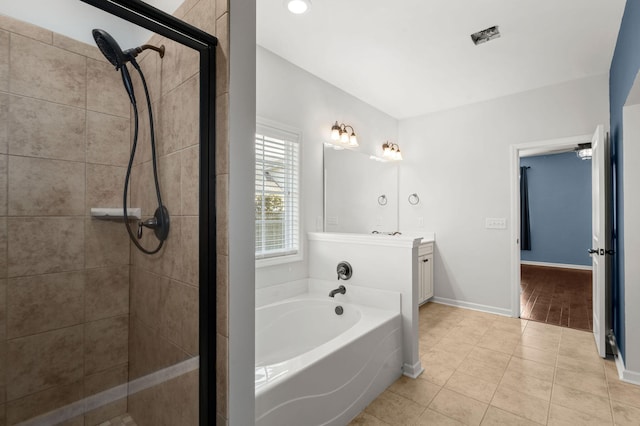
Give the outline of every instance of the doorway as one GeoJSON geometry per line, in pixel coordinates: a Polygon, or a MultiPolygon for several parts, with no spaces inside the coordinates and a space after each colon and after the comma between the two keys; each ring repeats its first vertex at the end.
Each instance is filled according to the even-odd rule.
{"type": "Polygon", "coordinates": [[[585,159],[576,155],[575,146],[559,152],[531,155],[520,153],[520,187],[522,192],[521,209],[523,213],[521,217],[523,230],[521,245],[521,318],[583,330],[591,330],[592,304],[592,260],[587,251],[591,246],[592,216],[592,164],[589,156],[585,159]]]}
{"type": "Polygon", "coordinates": [[[608,144],[608,135],[605,134],[603,125],[598,125],[593,136],[586,135],[525,144],[513,145],[511,149],[511,188],[512,222],[511,233],[512,301],[512,317],[519,317],[521,308],[520,297],[521,276],[520,265],[520,192],[519,177],[520,171],[519,162],[521,155],[565,150],[591,140],[592,158],[592,238],[590,251],[592,264],[593,335],[600,356],[605,358],[607,347],[606,339],[611,325],[608,274],[611,254],[610,245],[611,229],[610,225],[611,205],[609,197],[610,179],[610,156],[608,144]]]}
{"type": "MultiPolygon", "coordinates": [[[[520,230],[520,157],[567,152],[573,150],[578,144],[590,141],[593,136],[586,134],[576,136],[521,144],[511,145],[511,221],[512,225],[511,230],[511,267],[512,285],[511,290],[512,304],[512,317],[521,317],[522,308],[526,306],[522,299],[522,285],[523,273],[521,269],[520,230]]],[[[525,275],[526,284],[531,285],[544,280],[535,277],[535,270],[533,276],[525,275]]]]}

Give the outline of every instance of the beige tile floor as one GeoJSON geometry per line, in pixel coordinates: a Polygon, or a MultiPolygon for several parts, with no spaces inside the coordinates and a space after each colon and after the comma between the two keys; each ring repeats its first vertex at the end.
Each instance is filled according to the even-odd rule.
{"type": "Polygon", "coordinates": [[[352,421],[351,425],[552,425],[640,425],[640,387],[619,381],[614,360],[604,360],[598,357],[592,333],[530,321],[505,317],[432,303],[428,303],[420,308],[420,356],[425,371],[418,379],[400,378],[386,390],[352,421]]]}

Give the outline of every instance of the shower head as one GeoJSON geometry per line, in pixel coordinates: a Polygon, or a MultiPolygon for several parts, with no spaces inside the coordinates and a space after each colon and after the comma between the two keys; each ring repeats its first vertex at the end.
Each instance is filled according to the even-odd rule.
{"type": "Polygon", "coordinates": [[[138,54],[147,49],[150,49],[158,52],[161,58],[164,56],[165,50],[164,44],[159,47],[146,44],[123,51],[113,37],[105,31],[100,29],[94,29],[92,32],[95,42],[102,53],[111,64],[115,66],[117,70],[121,69],[125,63],[131,61],[136,66],[134,59],[138,54]]]}
{"type": "Polygon", "coordinates": [[[147,49],[150,49],[158,52],[161,58],[164,56],[165,50],[164,44],[159,47],[145,44],[141,46],[122,51],[119,45],[111,35],[105,31],[100,29],[93,29],[92,33],[97,46],[105,57],[116,69],[121,71],[123,83],[128,94],[132,104],[136,104],[132,81],[128,70],[125,64],[130,61],[142,76],[142,72],[135,58],[138,54],[147,49]]]}
{"type": "Polygon", "coordinates": [[[127,61],[124,53],[113,37],[105,31],[100,29],[93,29],[92,33],[97,46],[109,62],[119,70],[127,61]]]}

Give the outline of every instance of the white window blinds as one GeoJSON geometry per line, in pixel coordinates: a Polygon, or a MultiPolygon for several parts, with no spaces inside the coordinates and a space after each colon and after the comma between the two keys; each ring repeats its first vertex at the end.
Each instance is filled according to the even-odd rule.
{"type": "Polygon", "coordinates": [[[256,243],[255,252],[256,259],[263,259],[297,254],[299,249],[299,135],[269,126],[258,124],[255,140],[255,239],[256,243]]]}

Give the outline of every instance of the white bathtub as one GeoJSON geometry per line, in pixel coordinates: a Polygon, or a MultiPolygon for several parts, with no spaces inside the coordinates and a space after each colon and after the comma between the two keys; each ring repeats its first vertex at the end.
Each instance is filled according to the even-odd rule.
{"type": "Polygon", "coordinates": [[[377,297],[366,296],[371,291],[347,285],[347,294],[329,298],[326,294],[334,283],[310,283],[311,292],[258,308],[256,312],[256,363],[255,367],[256,425],[262,426],[329,425],[345,425],[381,392],[401,375],[402,355],[402,341],[399,296],[394,293],[382,295],[386,309],[375,307],[377,297]],[[339,305],[344,309],[343,315],[337,315],[334,308],[339,305]],[[364,292],[365,296],[359,299],[369,304],[353,303],[364,292]],[[388,303],[393,297],[398,297],[397,303],[388,303]]]}

